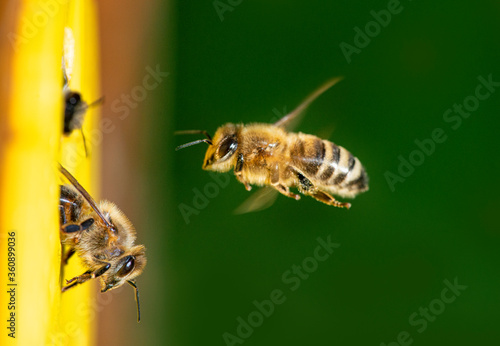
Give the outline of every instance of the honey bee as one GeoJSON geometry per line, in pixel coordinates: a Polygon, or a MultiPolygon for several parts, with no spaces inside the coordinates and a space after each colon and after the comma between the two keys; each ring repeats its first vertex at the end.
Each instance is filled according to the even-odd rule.
{"type": "Polygon", "coordinates": [[[351,204],[338,201],[330,194],[351,198],[360,193],[368,190],[368,176],[360,161],[344,148],[329,141],[308,134],[287,132],[285,127],[309,106],[308,105],[324,92],[338,82],[342,78],[335,78],[328,81],[306,98],[296,109],[273,124],[262,124],[258,123],[246,125],[228,123],[218,128],[213,138],[205,131],[197,130],[180,131],[176,134],[204,134],[207,138],[187,143],[176,148],[177,150],[203,142],[208,144],[202,168],[206,170],[225,172],[233,169],[237,180],[244,184],[247,190],[251,191],[251,184],[270,187],[288,197],[298,200],[300,196],[290,191],[290,187],[295,187],[303,194],[308,195],[323,203],[337,207],[350,208],[351,204]]]}
{"type": "Polygon", "coordinates": [[[88,108],[92,107],[99,104],[103,102],[103,97],[89,104],[86,103],[82,98],[81,93],[74,91],[69,89],[69,87],[66,82],[63,89],[64,99],[64,114],[63,131],[63,135],[68,136],[75,130],[80,130],[82,136],[86,157],[88,157],[88,152],[85,137],[83,130],[83,123],[85,114],[88,108]]]}
{"type": "Polygon", "coordinates": [[[80,130],[82,136],[86,157],[88,157],[88,152],[83,128],[84,117],[87,109],[103,102],[103,97],[89,104],[83,100],[81,93],[71,90],[69,85],[73,68],[75,40],[71,29],[67,27],[64,30],[64,40],[62,64],[63,76],[64,81],[63,85],[64,107],[63,135],[68,136],[75,130],[80,130]]]}
{"type": "Polygon", "coordinates": [[[62,287],[63,292],[77,285],[95,278],[101,278],[101,292],[106,292],[127,283],[134,287],[136,296],[138,322],[140,318],[139,293],[135,280],[143,271],[146,264],[145,249],[144,245],[135,245],[136,232],[133,226],[126,216],[121,212],[115,204],[102,200],[98,206],[90,195],[64,167],[60,166],[60,170],[72,185],[61,185],[61,191],[59,203],[61,230],[61,242],[69,248],[63,258],[63,263],[67,263],[68,259],[76,252],[88,270],[81,275],[66,281],[66,286],[62,287]]]}

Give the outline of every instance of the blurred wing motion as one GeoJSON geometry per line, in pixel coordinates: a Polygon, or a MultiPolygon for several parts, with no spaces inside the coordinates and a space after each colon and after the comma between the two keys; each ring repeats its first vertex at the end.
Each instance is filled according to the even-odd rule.
{"type": "Polygon", "coordinates": [[[269,208],[275,201],[279,193],[278,191],[270,187],[263,187],[254,193],[239,206],[234,212],[234,214],[242,214],[252,212],[260,211],[269,208]]]}
{"type": "Polygon", "coordinates": [[[343,77],[336,77],[331,79],[326,82],[306,98],[298,107],[288,114],[273,124],[280,127],[288,128],[292,125],[292,121],[297,121],[299,120],[298,116],[302,114],[307,107],[317,98],[323,93],[331,87],[341,81],[343,77]]]}

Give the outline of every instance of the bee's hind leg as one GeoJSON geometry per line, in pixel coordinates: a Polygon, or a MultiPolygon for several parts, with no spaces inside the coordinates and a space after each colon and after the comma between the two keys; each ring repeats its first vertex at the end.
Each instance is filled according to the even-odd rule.
{"type": "Polygon", "coordinates": [[[299,189],[303,194],[308,195],[323,203],[337,207],[350,209],[351,204],[338,201],[332,196],[327,193],[320,190],[315,187],[310,180],[301,173],[296,173],[299,181],[299,189]]]}
{"type": "Polygon", "coordinates": [[[349,203],[341,202],[336,200],[335,198],[328,194],[322,191],[318,190],[312,193],[306,193],[317,200],[326,204],[331,205],[337,207],[349,209],[352,205],[349,203]]]}

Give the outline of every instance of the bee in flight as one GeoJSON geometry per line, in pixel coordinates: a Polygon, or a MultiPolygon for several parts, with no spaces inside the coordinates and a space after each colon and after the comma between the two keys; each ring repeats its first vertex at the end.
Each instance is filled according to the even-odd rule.
{"type": "Polygon", "coordinates": [[[127,283],[134,287],[136,293],[137,313],[138,321],[140,321],[139,293],[135,280],[143,271],[146,264],[145,249],[144,245],[135,245],[136,232],[133,226],[126,216],[112,202],[102,201],[98,207],[94,200],[68,171],[60,165],[60,170],[72,185],[62,185],[59,203],[61,230],[61,242],[69,248],[63,259],[63,263],[67,263],[68,259],[76,252],[88,269],[85,273],[66,281],[67,285],[62,288],[63,292],[77,285],[95,278],[101,278],[101,292],[105,292],[127,283]]]}
{"type": "MultiPolygon", "coordinates": [[[[324,92],[338,82],[342,78],[335,78],[328,81],[306,98],[296,109],[273,124],[252,124],[246,125],[228,123],[218,128],[213,138],[205,131],[198,130],[178,131],[177,134],[204,134],[207,138],[194,141],[178,146],[176,151],[203,142],[209,144],[202,167],[205,170],[224,172],[234,169],[235,176],[250,192],[252,184],[271,187],[283,195],[298,200],[300,196],[290,191],[290,187],[296,187],[303,194],[308,195],[323,203],[338,207],[350,208],[351,204],[338,201],[331,194],[351,198],[360,193],[368,190],[368,176],[360,161],[344,148],[333,143],[308,134],[287,132],[285,128],[306,109],[308,105],[324,92]]],[[[258,209],[254,206],[250,206],[248,211],[258,209]]]]}

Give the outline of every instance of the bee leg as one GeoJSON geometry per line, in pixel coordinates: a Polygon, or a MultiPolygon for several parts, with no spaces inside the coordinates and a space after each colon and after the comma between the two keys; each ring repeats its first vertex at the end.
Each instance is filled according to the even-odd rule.
{"type": "Polygon", "coordinates": [[[107,264],[103,266],[92,273],[92,278],[96,278],[104,274],[111,266],[111,264],[109,263],[105,263],[107,264]]]}
{"type": "Polygon", "coordinates": [[[320,190],[316,190],[315,192],[311,193],[306,193],[317,200],[326,204],[331,205],[337,207],[350,209],[351,205],[350,203],[341,202],[336,200],[335,198],[328,194],[320,190]]]}
{"type": "Polygon", "coordinates": [[[279,164],[277,163],[271,168],[270,173],[270,183],[271,187],[272,187],[282,194],[293,199],[298,200],[300,199],[300,195],[290,192],[289,187],[284,185],[280,182],[279,168],[279,164]]]}
{"type": "Polygon", "coordinates": [[[66,286],[62,288],[62,292],[64,292],[73,287],[77,285],[98,277],[102,275],[111,267],[111,263],[107,263],[107,264],[91,273],[90,269],[81,275],[73,278],[69,280],[66,280],[67,286],[66,286]]]}
{"type": "Polygon", "coordinates": [[[68,261],[75,252],[75,250],[76,249],[72,248],[70,249],[65,253],[63,258],[62,260],[64,265],[65,265],[69,262],[68,261]]]}
{"type": "Polygon", "coordinates": [[[251,191],[252,189],[251,185],[247,184],[249,183],[245,181],[241,178],[241,175],[236,175],[237,180],[241,183],[244,184],[245,188],[247,191],[251,191]]]}
{"type": "Polygon", "coordinates": [[[332,206],[341,207],[349,209],[352,205],[350,203],[346,203],[340,202],[330,195],[322,191],[317,189],[314,185],[309,179],[299,172],[297,172],[297,176],[299,181],[299,190],[303,193],[312,197],[319,201],[332,206]]]}
{"type": "Polygon", "coordinates": [[[91,271],[89,270],[82,274],[83,275],[78,276],[66,281],[67,286],[65,286],[62,288],[62,292],[64,292],[73,287],[79,284],[87,281],[91,279],[91,271]]]}
{"type": "Polygon", "coordinates": [[[282,194],[293,199],[298,200],[300,199],[300,195],[290,192],[288,187],[283,185],[284,184],[275,184],[277,185],[272,184],[271,187],[272,187],[282,194]]]}
{"type": "Polygon", "coordinates": [[[89,157],[88,150],[85,137],[83,130],[83,126],[80,130],[81,130],[82,140],[83,138],[83,143],[85,151],[85,157],[87,158],[89,157]]]}
{"type": "Polygon", "coordinates": [[[252,187],[247,183],[249,182],[244,181],[242,177],[242,171],[244,162],[244,158],[242,154],[240,153],[238,156],[236,164],[234,169],[234,173],[236,177],[238,180],[239,181],[244,184],[247,191],[251,191],[252,187]]]}
{"type": "Polygon", "coordinates": [[[241,178],[241,174],[236,174],[236,177],[239,182],[243,184],[244,184],[245,188],[247,191],[251,191],[252,189],[251,185],[248,184],[248,182],[244,181],[242,177],[241,178]]]}

